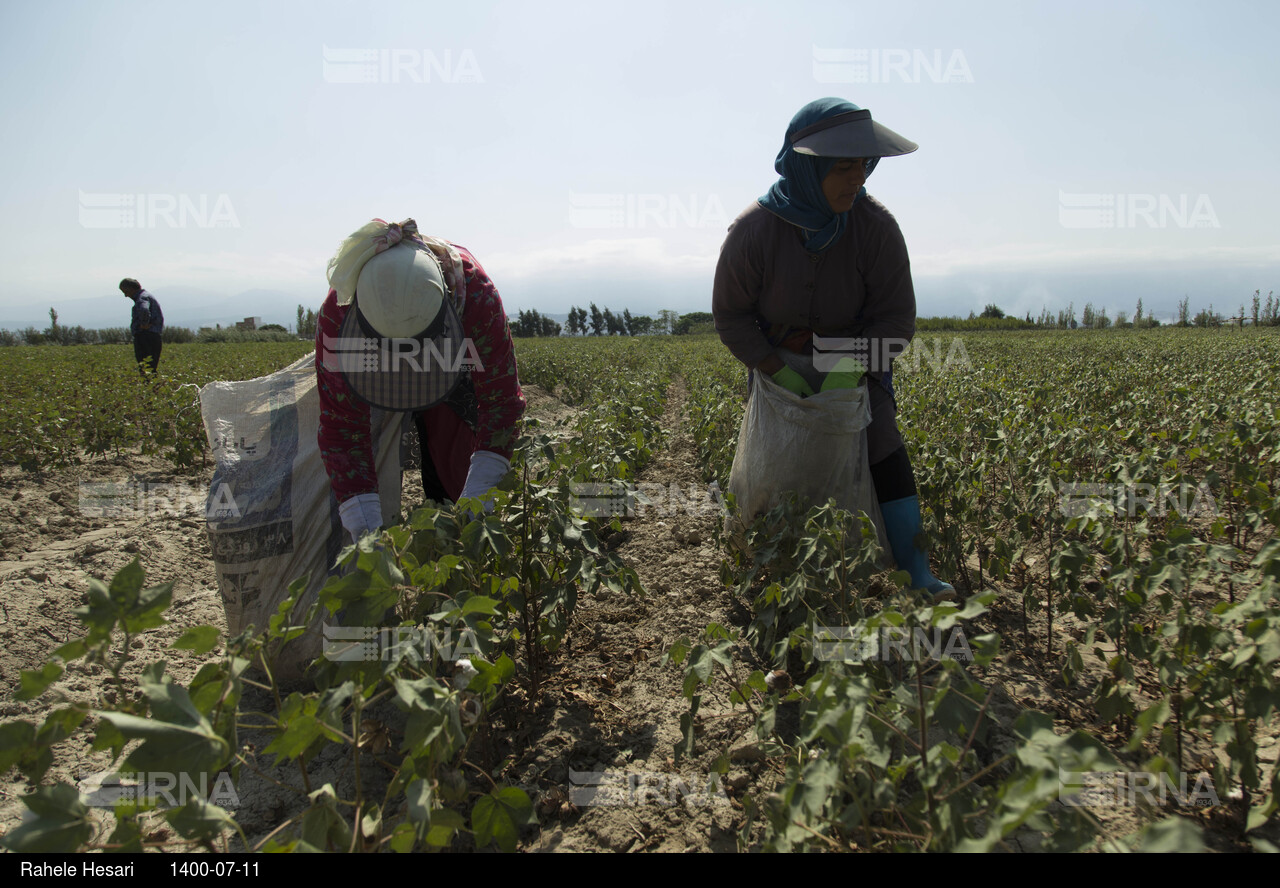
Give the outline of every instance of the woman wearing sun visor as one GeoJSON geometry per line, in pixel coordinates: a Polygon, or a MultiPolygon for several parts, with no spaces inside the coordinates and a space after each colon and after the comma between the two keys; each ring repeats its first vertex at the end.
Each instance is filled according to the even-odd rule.
{"type": "Polygon", "coordinates": [[[954,598],[955,588],[932,575],[926,552],[915,544],[921,529],[921,513],[912,466],[897,424],[891,365],[914,335],[916,307],[907,249],[897,221],[885,206],[867,194],[864,183],[882,157],[909,154],[919,146],[873,120],[869,111],[837,97],[811,101],[792,118],[773,168],[781,177],[734,221],[723,244],[714,280],[712,311],[721,340],[741,362],[801,397],[833,389],[867,385],[872,416],[865,438],[873,483],[895,562],[910,574],[913,587],[925,589],[937,600],[954,598]]]}
{"type": "Polygon", "coordinates": [[[421,235],[412,219],[397,224],[374,220],[346,238],[329,264],[330,289],[317,319],[316,360],[320,401],[319,446],[339,507],[341,521],[354,540],[383,524],[371,438],[370,407],[412,413],[420,435],[424,496],[438,502],[481,496],[499,482],[508,469],[525,403],[518,379],[512,339],[499,294],[481,266],[467,250],[440,239],[421,235]]]}

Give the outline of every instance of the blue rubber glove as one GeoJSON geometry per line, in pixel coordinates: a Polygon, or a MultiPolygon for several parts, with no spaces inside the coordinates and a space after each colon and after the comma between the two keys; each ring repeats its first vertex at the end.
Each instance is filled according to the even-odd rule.
{"type": "Polygon", "coordinates": [[[797,372],[789,367],[785,366],[770,377],[778,384],[802,398],[814,395],[814,391],[807,381],[797,372]]]}

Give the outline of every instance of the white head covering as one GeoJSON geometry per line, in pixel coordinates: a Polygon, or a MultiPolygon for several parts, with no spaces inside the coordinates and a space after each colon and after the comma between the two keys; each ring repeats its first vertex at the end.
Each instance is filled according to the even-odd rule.
{"type": "Polygon", "coordinates": [[[362,269],[369,260],[403,241],[427,247],[437,259],[447,292],[452,296],[455,308],[460,314],[464,308],[466,291],[465,275],[460,254],[453,246],[442,239],[420,235],[415,221],[411,218],[399,223],[387,223],[380,219],[374,219],[346,238],[328,263],[328,278],[331,288],[337,292],[338,305],[348,305],[354,296],[362,269]]]}
{"type": "Polygon", "coordinates": [[[468,348],[461,318],[466,289],[460,254],[443,240],[419,237],[414,220],[390,224],[374,219],[345,240],[329,264],[329,281],[340,305],[349,306],[337,338],[325,344],[324,365],[341,373],[354,394],[365,402],[385,410],[425,410],[446,398],[467,373],[461,361],[468,348]]]}

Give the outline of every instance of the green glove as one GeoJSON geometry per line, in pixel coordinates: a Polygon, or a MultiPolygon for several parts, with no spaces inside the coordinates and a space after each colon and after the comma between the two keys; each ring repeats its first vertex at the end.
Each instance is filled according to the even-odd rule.
{"type": "Polygon", "coordinates": [[[841,389],[852,389],[858,387],[865,370],[859,361],[850,357],[842,357],[837,362],[834,368],[825,376],[821,388],[822,392],[841,389]]]}
{"type": "Polygon", "coordinates": [[[806,397],[814,395],[814,391],[807,381],[797,372],[789,367],[785,366],[770,377],[777,383],[800,397],[806,397]]]}

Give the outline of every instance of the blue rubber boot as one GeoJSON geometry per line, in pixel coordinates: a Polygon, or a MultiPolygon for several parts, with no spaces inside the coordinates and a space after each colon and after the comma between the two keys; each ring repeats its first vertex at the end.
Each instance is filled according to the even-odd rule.
{"type": "Polygon", "coordinates": [[[926,590],[937,601],[955,601],[956,595],[954,587],[937,579],[930,571],[927,553],[916,546],[915,539],[923,527],[918,495],[880,503],[886,532],[894,559],[899,568],[910,573],[912,587],[926,590]]]}

